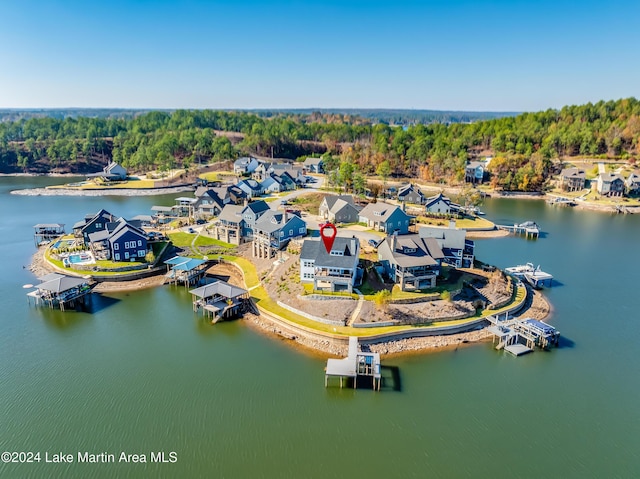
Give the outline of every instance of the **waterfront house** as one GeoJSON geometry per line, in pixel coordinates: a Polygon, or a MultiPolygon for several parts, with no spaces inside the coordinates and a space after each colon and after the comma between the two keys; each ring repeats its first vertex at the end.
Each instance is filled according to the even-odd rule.
{"type": "Polygon", "coordinates": [[[257,221],[265,212],[270,211],[269,205],[265,201],[261,200],[249,203],[248,203],[242,211],[242,217],[243,221],[242,228],[242,235],[245,240],[253,240],[254,230],[257,221]]]}
{"type": "Polygon", "coordinates": [[[399,285],[402,291],[427,289],[435,287],[437,278],[444,255],[436,239],[428,237],[423,238],[416,234],[402,236],[394,235],[388,235],[377,247],[378,259],[384,268],[386,275],[399,285]]]}
{"type": "Polygon", "coordinates": [[[474,241],[466,239],[466,230],[455,228],[455,221],[451,221],[448,228],[433,226],[421,226],[418,231],[419,238],[434,238],[438,243],[444,256],[443,261],[446,263],[458,268],[462,267],[467,268],[473,267],[475,245],[474,241]]]}
{"type": "Polygon", "coordinates": [[[336,237],[330,251],[326,250],[324,243],[318,239],[308,239],[303,242],[300,255],[300,280],[304,283],[313,283],[313,290],[323,290],[335,292],[344,291],[351,293],[359,278],[358,271],[358,259],[360,248],[359,240],[355,236],[350,238],[336,237]]]}
{"type": "Polygon", "coordinates": [[[107,224],[103,230],[94,232],[89,235],[89,245],[96,258],[105,260],[120,261],[139,261],[144,259],[148,251],[148,238],[146,233],[142,230],[132,225],[123,218],[119,218],[117,221],[107,224]]]}
{"type": "Polygon", "coordinates": [[[625,190],[625,185],[624,180],[619,174],[601,173],[597,179],[597,191],[600,195],[614,197],[622,196],[625,190]]]}
{"type": "Polygon", "coordinates": [[[179,197],[174,199],[175,204],[172,208],[174,213],[177,217],[194,217],[194,206],[197,201],[197,198],[185,197],[179,197]]]}
{"type": "Polygon", "coordinates": [[[426,199],[425,206],[425,213],[433,215],[449,215],[458,213],[460,208],[459,206],[451,202],[449,198],[445,196],[441,193],[437,195],[433,196],[426,199]]]}
{"type": "Polygon", "coordinates": [[[261,184],[262,189],[266,193],[274,193],[295,190],[297,185],[293,177],[286,172],[279,174],[272,172],[267,177],[261,184]]]}
{"type": "Polygon", "coordinates": [[[225,204],[223,199],[218,194],[217,190],[204,187],[198,187],[195,192],[195,197],[196,201],[193,204],[193,208],[195,216],[201,218],[207,218],[219,215],[225,204]]]}
{"type": "Polygon", "coordinates": [[[359,214],[359,221],[366,223],[368,227],[378,231],[389,233],[396,232],[400,234],[408,234],[409,228],[413,221],[414,217],[407,214],[398,206],[382,202],[378,202],[369,204],[362,209],[359,214]]]}
{"type": "Polygon", "coordinates": [[[95,232],[105,230],[107,223],[112,223],[116,221],[116,217],[102,208],[98,213],[86,215],[84,219],[74,224],[73,229],[74,234],[77,238],[81,238],[85,244],[89,244],[89,235],[95,232]]]}
{"type": "Polygon", "coordinates": [[[482,184],[484,180],[486,169],[486,163],[479,161],[470,161],[465,168],[465,181],[469,183],[476,184],[482,184]]]}
{"type": "Polygon", "coordinates": [[[303,164],[307,171],[311,173],[324,173],[324,162],[322,158],[306,158],[303,164]]]}
{"type": "Polygon", "coordinates": [[[323,199],[319,207],[319,214],[327,221],[335,223],[354,223],[359,221],[359,208],[356,207],[354,199],[352,195],[326,195],[323,199]]]}
{"type": "Polygon", "coordinates": [[[417,204],[421,205],[425,204],[427,199],[421,190],[417,187],[410,183],[409,184],[402,186],[398,191],[397,197],[399,201],[413,204],[417,204]]]}
{"type": "Polygon", "coordinates": [[[242,157],[235,161],[233,166],[235,174],[241,175],[253,173],[260,163],[256,158],[250,157],[242,157]]]}
{"type": "Polygon", "coordinates": [[[101,178],[107,181],[122,181],[127,179],[128,173],[126,169],[119,164],[115,162],[111,161],[107,166],[105,166],[101,172],[91,174],[87,175],[87,179],[96,178],[101,178]]]}
{"type": "Polygon", "coordinates": [[[299,212],[294,212],[287,210],[283,212],[269,210],[262,214],[256,222],[254,230],[253,253],[254,257],[261,257],[270,258],[274,256],[276,252],[286,246],[291,239],[300,238],[306,236],[307,232],[307,226],[305,221],[301,217],[299,212]]]}
{"type": "Polygon", "coordinates": [[[211,188],[222,201],[223,205],[229,204],[229,203],[238,205],[239,204],[243,204],[248,197],[246,193],[235,185],[225,185],[227,186],[217,187],[211,188]]]}
{"type": "Polygon", "coordinates": [[[258,197],[264,194],[264,190],[261,184],[255,180],[251,179],[246,179],[238,182],[235,186],[244,192],[249,199],[253,198],[258,197]]]}
{"type": "Polygon", "coordinates": [[[241,205],[227,204],[223,208],[214,226],[213,231],[214,238],[227,243],[239,245],[242,241],[242,231],[243,225],[242,212],[245,207],[241,205]]]}
{"type": "Polygon", "coordinates": [[[563,169],[560,174],[560,179],[561,189],[569,192],[578,191],[582,190],[585,186],[586,176],[585,170],[578,168],[573,167],[563,169]]]}
{"type": "Polygon", "coordinates": [[[630,174],[625,182],[626,191],[628,195],[636,195],[640,194],[640,170],[635,170],[630,174]]]}

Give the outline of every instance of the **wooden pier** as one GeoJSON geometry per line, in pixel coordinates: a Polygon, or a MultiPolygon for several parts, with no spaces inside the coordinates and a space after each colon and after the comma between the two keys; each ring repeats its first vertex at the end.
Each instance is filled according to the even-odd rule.
{"type": "Polygon", "coordinates": [[[540,236],[540,227],[534,221],[528,221],[520,224],[514,224],[513,226],[507,225],[496,225],[496,229],[504,230],[516,235],[522,235],[527,238],[536,239],[540,236]]]}
{"type": "Polygon", "coordinates": [[[33,298],[35,306],[45,305],[51,308],[59,308],[63,311],[68,308],[74,308],[77,306],[84,306],[92,287],[87,279],[55,273],[51,273],[37,279],[42,282],[35,286],[36,290],[27,293],[27,298],[30,304],[33,298]]]}
{"type": "Polygon", "coordinates": [[[495,316],[491,316],[487,318],[491,324],[487,330],[493,337],[493,344],[497,342],[496,349],[503,349],[515,356],[519,356],[534,351],[535,347],[543,349],[548,349],[552,346],[557,346],[559,342],[560,333],[553,327],[544,322],[529,318],[525,319],[507,319],[501,320],[495,316]]]}
{"type": "Polygon", "coordinates": [[[340,377],[340,387],[343,388],[343,378],[353,378],[353,382],[354,388],[357,388],[357,378],[362,376],[373,378],[373,390],[380,390],[381,385],[380,358],[379,353],[362,352],[358,351],[358,338],[350,335],[349,340],[348,356],[343,359],[328,359],[325,371],[325,387],[327,387],[329,377],[340,377]]]}

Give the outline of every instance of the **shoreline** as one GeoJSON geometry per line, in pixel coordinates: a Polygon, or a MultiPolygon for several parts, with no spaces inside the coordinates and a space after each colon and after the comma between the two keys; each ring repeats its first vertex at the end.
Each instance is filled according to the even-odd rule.
{"type": "Polygon", "coordinates": [[[84,190],[76,189],[57,188],[53,189],[45,188],[36,188],[13,190],[9,194],[28,196],[147,196],[178,193],[188,191],[193,191],[193,187],[184,185],[180,186],[141,189],[127,188],[99,189],[84,190]]]}

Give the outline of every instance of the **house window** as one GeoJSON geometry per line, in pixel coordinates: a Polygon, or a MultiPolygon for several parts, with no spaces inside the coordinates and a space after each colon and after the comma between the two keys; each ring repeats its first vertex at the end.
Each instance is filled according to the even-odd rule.
{"type": "Polygon", "coordinates": [[[408,225],[408,220],[405,220],[405,225],[408,225]]]}
{"type": "Polygon", "coordinates": [[[312,273],[304,273],[303,276],[304,279],[312,279],[314,278],[314,274],[312,273]]]}
{"type": "Polygon", "coordinates": [[[314,267],[314,261],[304,261],[303,263],[303,267],[314,267]]]}
{"type": "Polygon", "coordinates": [[[119,245],[118,243],[114,243],[113,247],[115,251],[116,250],[119,250],[119,245]]]}
{"type": "Polygon", "coordinates": [[[142,241],[140,240],[137,241],[137,246],[140,246],[138,247],[142,246],[142,241]]]}
{"type": "Polygon", "coordinates": [[[300,229],[299,227],[299,234],[304,234],[305,232],[306,227],[305,229],[305,227],[301,227],[300,229]]]}
{"type": "Polygon", "coordinates": [[[128,259],[129,259],[129,252],[125,252],[124,255],[125,260],[128,259]]]}
{"type": "MultiPolygon", "coordinates": [[[[115,253],[115,261],[120,261],[120,255],[119,253],[115,253]]],[[[117,244],[116,245],[117,247],[117,244]]]]}
{"type": "Polygon", "coordinates": [[[97,229],[101,229],[102,228],[102,224],[100,223],[96,223],[95,226],[97,229]]]}
{"type": "Polygon", "coordinates": [[[284,237],[284,231],[280,231],[280,237],[284,237]]]}
{"type": "Polygon", "coordinates": [[[144,250],[139,250],[138,253],[138,257],[140,257],[141,258],[146,256],[146,251],[144,250]]]}
{"type": "Polygon", "coordinates": [[[289,232],[289,236],[293,236],[293,229],[290,229],[289,232]]]}

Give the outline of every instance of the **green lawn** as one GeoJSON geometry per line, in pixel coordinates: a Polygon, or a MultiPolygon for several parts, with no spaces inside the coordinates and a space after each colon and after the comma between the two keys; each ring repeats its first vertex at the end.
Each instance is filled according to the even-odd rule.
{"type": "Polygon", "coordinates": [[[204,173],[199,175],[199,178],[202,179],[206,180],[209,182],[213,182],[218,181],[219,176],[217,172],[207,172],[209,173],[204,173]]]}

